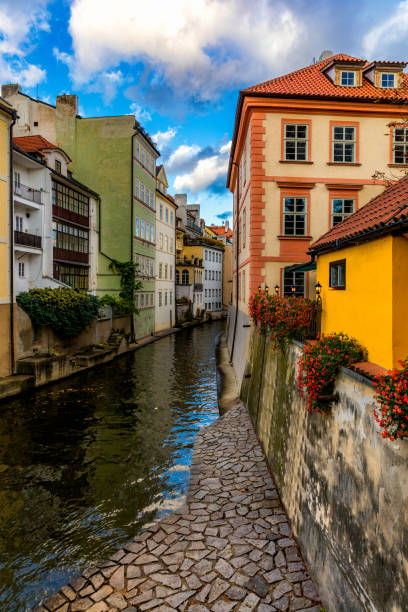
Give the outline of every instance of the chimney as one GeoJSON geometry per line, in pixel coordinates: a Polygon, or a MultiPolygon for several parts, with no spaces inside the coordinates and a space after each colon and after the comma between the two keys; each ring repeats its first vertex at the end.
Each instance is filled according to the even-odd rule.
{"type": "Polygon", "coordinates": [[[59,114],[65,116],[65,117],[69,116],[74,117],[77,115],[78,107],[78,99],[76,95],[65,94],[57,96],[56,101],[56,109],[57,115],[59,114]]]}
{"type": "Polygon", "coordinates": [[[225,233],[227,233],[229,228],[229,221],[227,220],[225,220],[225,233]]]}
{"type": "Polygon", "coordinates": [[[7,84],[1,86],[1,97],[2,97],[7,100],[11,97],[20,93],[21,92],[21,88],[19,84],[7,84]]]}

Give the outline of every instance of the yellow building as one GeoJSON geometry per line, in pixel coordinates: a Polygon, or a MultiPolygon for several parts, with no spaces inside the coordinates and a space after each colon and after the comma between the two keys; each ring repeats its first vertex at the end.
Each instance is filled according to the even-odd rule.
{"type": "Polygon", "coordinates": [[[277,285],[281,294],[290,295],[294,285],[297,295],[314,296],[315,272],[293,269],[294,265],[308,261],[307,252],[314,240],[361,207],[383,190],[386,184],[383,175],[399,177],[408,167],[408,129],[402,122],[408,118],[408,77],[403,71],[406,64],[399,62],[370,62],[339,53],[291,73],[240,91],[237,109],[228,176],[228,187],[234,195],[234,239],[237,247],[234,259],[234,298],[243,323],[247,322],[248,300],[260,285],[268,285],[271,291],[277,285]]]}
{"type": "Polygon", "coordinates": [[[387,368],[398,367],[398,360],[408,357],[408,176],[405,176],[340,224],[333,228],[312,245],[310,252],[317,261],[317,280],[321,284],[322,314],[321,333],[344,332],[356,338],[367,348],[369,361],[387,368]]]}
{"type": "Polygon", "coordinates": [[[14,109],[5,101],[0,98],[0,378],[13,373],[14,365],[14,350],[15,346],[14,319],[15,314],[14,310],[13,269],[13,257],[12,210],[13,193],[12,195],[11,157],[12,126],[16,117],[14,109]]]}

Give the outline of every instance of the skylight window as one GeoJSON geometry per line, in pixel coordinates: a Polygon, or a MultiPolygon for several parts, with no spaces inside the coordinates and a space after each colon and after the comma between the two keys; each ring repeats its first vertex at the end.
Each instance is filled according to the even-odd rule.
{"type": "Polygon", "coordinates": [[[341,85],[344,86],[355,86],[355,72],[353,71],[341,71],[341,85]]]}
{"type": "Polygon", "coordinates": [[[395,74],[391,73],[382,73],[381,76],[381,87],[384,88],[395,88],[395,74]]]}

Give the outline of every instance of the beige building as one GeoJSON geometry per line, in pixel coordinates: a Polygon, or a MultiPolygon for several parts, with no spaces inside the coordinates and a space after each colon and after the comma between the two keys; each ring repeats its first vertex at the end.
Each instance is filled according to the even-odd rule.
{"type": "MultiPolygon", "coordinates": [[[[285,296],[295,291],[297,295],[314,296],[316,277],[310,266],[302,267],[295,266],[310,260],[307,252],[312,242],[384,189],[388,176],[397,178],[408,169],[408,76],[403,73],[405,62],[370,62],[342,54],[338,54],[286,75],[240,91],[237,109],[228,176],[228,186],[234,196],[234,308],[239,312],[237,330],[248,322],[248,301],[260,285],[285,296]]],[[[239,350],[245,354],[246,342],[244,338],[239,350]]],[[[319,283],[327,285],[328,279],[319,279],[319,283]]]]}
{"type": "Polygon", "coordinates": [[[168,183],[163,165],[156,167],[156,277],[155,290],[156,296],[155,319],[155,332],[172,327],[175,323],[176,298],[175,291],[176,263],[176,237],[175,233],[177,205],[172,197],[167,194],[168,183]]]}

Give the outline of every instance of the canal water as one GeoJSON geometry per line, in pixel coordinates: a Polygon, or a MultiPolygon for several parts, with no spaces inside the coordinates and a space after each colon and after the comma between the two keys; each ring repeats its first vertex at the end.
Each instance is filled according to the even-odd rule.
{"type": "Polygon", "coordinates": [[[218,417],[214,344],[216,336],[223,328],[223,322],[215,322],[167,337],[136,352],[121,357],[112,363],[0,405],[0,610],[10,612],[28,610],[56,591],[74,575],[111,555],[118,548],[137,534],[140,529],[181,504],[187,491],[191,458],[196,433],[218,417]]]}

